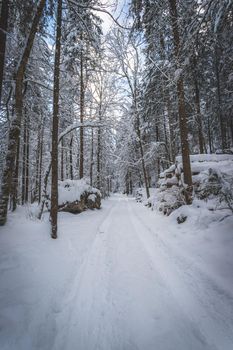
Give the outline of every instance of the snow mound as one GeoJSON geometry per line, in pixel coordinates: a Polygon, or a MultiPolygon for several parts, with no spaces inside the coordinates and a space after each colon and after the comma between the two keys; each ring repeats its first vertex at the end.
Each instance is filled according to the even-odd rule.
{"type": "Polygon", "coordinates": [[[99,190],[91,186],[84,179],[78,180],[72,180],[68,179],[63,181],[59,181],[58,188],[58,194],[59,192],[58,201],[59,206],[60,206],[67,203],[73,202],[80,201],[82,195],[86,193],[90,193],[88,197],[91,200],[95,201],[95,194],[97,194],[101,197],[101,194],[99,190]]]}
{"type": "MultiPolygon", "coordinates": [[[[233,211],[233,155],[229,154],[199,154],[190,156],[193,187],[194,191],[193,193],[194,199],[196,198],[207,201],[212,201],[212,210],[227,208],[233,211]]],[[[162,212],[166,215],[170,215],[172,212],[185,204],[184,195],[185,185],[183,179],[183,170],[182,159],[179,155],[176,159],[176,163],[171,166],[162,173],[158,182],[159,188],[155,198],[151,199],[152,206],[162,212]]]]}

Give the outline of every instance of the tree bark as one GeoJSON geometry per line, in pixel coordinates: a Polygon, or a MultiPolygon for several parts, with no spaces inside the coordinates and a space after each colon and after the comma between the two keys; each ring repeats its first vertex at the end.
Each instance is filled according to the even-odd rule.
{"type": "Polygon", "coordinates": [[[204,141],[203,132],[201,115],[200,100],[200,94],[198,82],[197,77],[197,60],[195,54],[195,52],[193,58],[194,72],[194,76],[193,76],[195,92],[195,99],[196,115],[196,119],[198,131],[199,150],[202,155],[204,152],[204,141]]]}
{"type": "Polygon", "coordinates": [[[39,172],[38,187],[38,201],[39,205],[41,201],[42,183],[42,174],[43,158],[43,149],[44,133],[44,118],[43,121],[42,127],[41,134],[40,151],[39,149],[40,153],[39,168],[39,172]]]}
{"type": "MultiPolygon", "coordinates": [[[[98,127],[97,138],[97,187],[100,191],[101,189],[102,184],[101,177],[101,140],[101,127],[98,127]]],[[[101,87],[99,99],[99,122],[101,125],[102,119],[102,85],[101,87]]]]}
{"type": "Polygon", "coordinates": [[[69,148],[69,157],[70,173],[70,179],[73,180],[73,154],[72,156],[73,148],[73,136],[71,136],[69,148]]]}
{"type": "Polygon", "coordinates": [[[15,168],[13,180],[12,193],[12,211],[15,211],[17,207],[18,193],[18,184],[19,166],[20,148],[20,139],[19,137],[18,142],[16,156],[15,168]]]}
{"type": "MultiPolygon", "coordinates": [[[[80,62],[80,122],[83,123],[84,117],[84,79],[83,68],[84,70],[83,63],[83,52],[81,49],[80,62]]],[[[79,178],[82,179],[84,175],[84,129],[81,125],[80,130],[80,150],[79,169],[79,178]]],[[[82,34],[81,36],[81,46],[82,44],[82,34]]]]}
{"type": "Polygon", "coordinates": [[[64,141],[62,138],[61,145],[61,181],[65,180],[64,179],[64,141]]]}
{"type": "Polygon", "coordinates": [[[39,22],[42,15],[46,0],[40,0],[35,14],[33,18],[32,24],[30,30],[21,58],[19,62],[16,74],[15,97],[15,116],[11,124],[9,132],[8,140],[8,144],[6,156],[5,164],[3,172],[1,192],[0,209],[0,225],[5,225],[7,218],[7,214],[9,195],[11,191],[12,181],[12,176],[14,172],[16,153],[19,135],[20,135],[22,115],[23,105],[23,81],[24,75],[33,44],[39,22]]]}
{"type": "Polygon", "coordinates": [[[100,174],[101,168],[101,163],[100,165],[101,161],[101,131],[99,126],[97,133],[97,187],[100,191],[101,187],[101,178],[100,174]]]}
{"type": "Polygon", "coordinates": [[[198,83],[196,78],[194,79],[195,89],[195,98],[196,112],[197,116],[196,118],[198,129],[199,150],[199,151],[202,155],[204,152],[204,143],[203,132],[201,115],[200,104],[200,97],[198,83]]]}
{"type": "Polygon", "coordinates": [[[28,116],[26,110],[25,111],[24,122],[24,126],[23,145],[23,151],[22,168],[23,166],[22,173],[22,204],[24,204],[28,202],[29,196],[29,146],[29,123],[28,116]]]}
{"type": "Polygon", "coordinates": [[[151,197],[150,196],[148,180],[146,169],[144,157],[144,152],[141,137],[141,132],[139,126],[137,126],[137,132],[139,143],[140,153],[141,157],[142,167],[143,172],[144,180],[146,191],[147,198],[151,197]]]}
{"type": "Polygon", "coordinates": [[[220,127],[221,137],[221,143],[222,151],[223,151],[228,148],[227,147],[226,127],[226,124],[225,119],[222,112],[222,100],[220,83],[219,68],[219,55],[220,55],[219,51],[216,46],[215,51],[215,71],[216,79],[217,91],[216,89],[217,95],[217,110],[220,127]]]}
{"type": "Polygon", "coordinates": [[[93,173],[94,157],[94,135],[93,130],[92,128],[91,135],[91,155],[90,159],[91,157],[90,162],[90,185],[93,186],[93,173]]]}
{"type": "Polygon", "coordinates": [[[27,203],[29,199],[29,159],[30,145],[29,134],[30,136],[29,129],[29,118],[27,114],[27,120],[26,127],[27,125],[26,132],[26,155],[25,174],[26,178],[25,185],[25,202],[27,203]]]}
{"type": "Polygon", "coordinates": [[[59,100],[60,78],[60,66],[61,44],[61,34],[62,12],[62,0],[58,0],[57,13],[56,39],[55,59],[54,74],[53,104],[53,114],[52,137],[52,170],[51,193],[51,209],[50,213],[51,227],[51,237],[56,240],[57,236],[57,227],[58,205],[58,141],[59,119],[59,100]]]}
{"type": "Polygon", "coordinates": [[[22,167],[22,184],[21,191],[22,189],[21,196],[21,204],[24,205],[25,201],[26,183],[26,160],[27,136],[27,120],[26,111],[25,109],[24,122],[23,139],[23,150],[22,167]]]}
{"type": "Polygon", "coordinates": [[[0,108],[1,106],[2,88],[3,84],[4,66],[5,59],[6,43],[7,38],[6,37],[7,28],[8,24],[9,6],[9,0],[2,0],[1,12],[0,19],[0,108]]]}
{"type": "Polygon", "coordinates": [[[41,143],[40,136],[40,131],[39,129],[38,136],[38,140],[36,154],[36,176],[35,187],[33,193],[32,203],[33,203],[37,200],[38,202],[38,196],[39,180],[39,170],[40,154],[40,141],[41,143]]]}
{"type": "MultiPolygon", "coordinates": [[[[186,203],[191,205],[192,201],[192,180],[190,160],[189,152],[188,135],[187,119],[185,105],[184,90],[183,79],[180,75],[177,82],[178,107],[179,120],[180,130],[181,143],[182,157],[184,177],[184,182],[187,187],[187,191],[185,191],[186,196],[186,203]]],[[[178,17],[176,0],[169,0],[169,11],[171,19],[171,23],[173,35],[174,51],[174,55],[176,59],[177,63],[177,68],[180,68],[180,39],[178,25],[178,17]]]]}

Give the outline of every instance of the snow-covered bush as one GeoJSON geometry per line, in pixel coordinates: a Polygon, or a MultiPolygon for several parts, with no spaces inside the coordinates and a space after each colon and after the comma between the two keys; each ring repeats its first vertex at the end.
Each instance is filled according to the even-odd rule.
{"type": "Polygon", "coordinates": [[[211,199],[216,198],[219,204],[225,203],[233,212],[233,173],[231,177],[229,174],[222,173],[220,170],[212,169],[211,167],[208,171],[208,176],[203,180],[197,188],[196,193],[198,198],[208,200],[206,199],[211,199]]]}
{"type": "Polygon", "coordinates": [[[134,195],[137,202],[142,202],[143,198],[142,188],[137,188],[135,191],[134,195]]]}
{"type": "Polygon", "coordinates": [[[177,186],[173,186],[166,189],[167,190],[163,189],[159,191],[158,192],[157,198],[153,206],[154,207],[160,211],[161,211],[166,215],[170,215],[170,213],[184,204],[185,204],[185,199],[182,190],[177,186]]]}

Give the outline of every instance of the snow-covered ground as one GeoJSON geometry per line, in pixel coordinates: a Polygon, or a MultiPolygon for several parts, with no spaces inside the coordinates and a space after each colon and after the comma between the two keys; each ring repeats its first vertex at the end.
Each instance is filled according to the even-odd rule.
{"type": "Polygon", "coordinates": [[[59,240],[52,240],[49,236],[49,224],[46,216],[43,223],[25,216],[25,208],[19,208],[15,213],[10,215],[8,223],[0,232],[0,350],[92,350],[96,349],[103,350],[233,350],[233,217],[225,212],[224,216],[201,206],[192,207],[182,207],[178,210],[190,214],[185,223],[178,225],[176,221],[175,212],[168,217],[150,210],[134,200],[120,195],[116,195],[103,202],[103,208],[99,211],[88,211],[76,216],[68,213],[59,213],[59,240]]]}

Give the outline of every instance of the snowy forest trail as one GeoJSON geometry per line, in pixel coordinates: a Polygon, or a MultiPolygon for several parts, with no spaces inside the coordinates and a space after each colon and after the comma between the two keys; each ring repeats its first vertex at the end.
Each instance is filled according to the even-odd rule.
{"type": "Polygon", "coordinates": [[[164,350],[173,349],[218,349],[231,350],[233,343],[233,298],[203,271],[197,268],[193,262],[176,251],[162,238],[165,232],[161,232],[161,223],[151,216],[151,212],[126,197],[115,196],[109,201],[110,207],[97,230],[96,235],[83,263],[74,279],[70,293],[68,306],[59,316],[57,320],[58,330],[53,349],[99,349],[103,350],[158,349],[164,350]],[[61,319],[62,327],[58,326],[61,319]]]}
{"type": "Polygon", "coordinates": [[[104,202],[101,211],[88,211],[78,216],[60,212],[59,221],[59,238],[56,242],[48,237],[48,222],[37,223],[26,220],[22,215],[16,221],[17,212],[9,223],[0,239],[0,348],[4,350],[133,350],[206,350],[233,350],[233,299],[232,290],[212,273],[205,256],[196,254],[194,249],[180,241],[176,238],[177,228],[172,226],[170,222],[160,214],[147,209],[132,198],[116,194],[104,202]]]}

